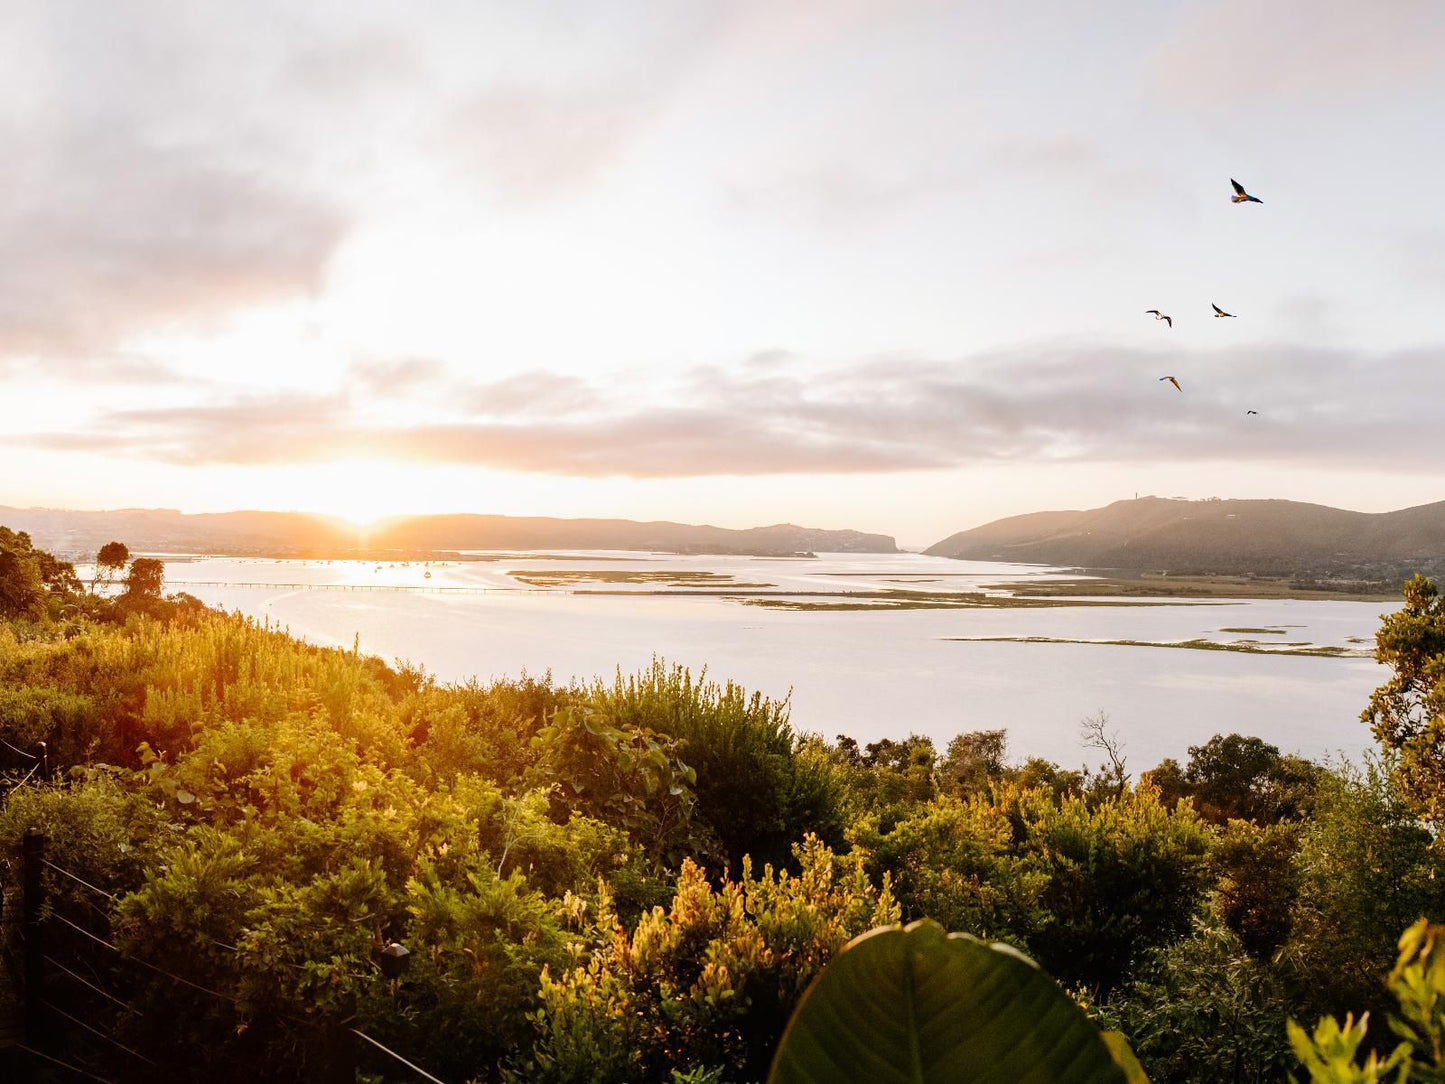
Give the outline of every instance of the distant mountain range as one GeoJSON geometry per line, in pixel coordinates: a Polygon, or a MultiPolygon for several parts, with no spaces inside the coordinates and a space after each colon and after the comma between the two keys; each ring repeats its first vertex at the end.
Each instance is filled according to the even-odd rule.
{"type": "Polygon", "coordinates": [[[785,524],[739,530],[672,523],[601,519],[566,519],[473,515],[442,515],[388,519],[362,531],[342,520],[300,513],[246,511],[191,515],[164,509],[89,511],[0,508],[0,525],[29,532],[35,544],[69,558],[92,556],[106,541],[119,540],[136,552],[211,553],[257,556],[416,556],[434,552],[468,550],[604,549],[750,555],[792,555],[813,552],[897,553],[893,537],[847,530],[820,530],[785,524]]]}
{"type": "Polygon", "coordinates": [[[1445,501],[1386,513],[1369,514],[1283,500],[1184,500],[1147,497],[1085,511],[1050,511],[1010,517],[950,536],[925,550],[928,554],[962,559],[1041,563],[1060,566],[1141,571],[1155,570],[1283,575],[1320,574],[1390,579],[1420,571],[1435,575],[1445,570],[1445,501]]]}

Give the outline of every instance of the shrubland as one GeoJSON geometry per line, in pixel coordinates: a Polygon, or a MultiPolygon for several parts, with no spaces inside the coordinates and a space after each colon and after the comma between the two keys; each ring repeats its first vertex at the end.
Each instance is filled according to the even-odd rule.
{"type": "Polygon", "coordinates": [[[1373,1020],[1349,1054],[1396,1056],[1383,1023],[1400,999],[1385,983],[1401,930],[1445,910],[1445,858],[1436,839],[1439,710],[1445,654],[1434,590],[1415,582],[1402,615],[1386,619],[1379,649],[1398,675],[1368,709],[1383,748],[1363,765],[1306,762],[1254,737],[1225,733],[1134,780],[1100,718],[1088,729],[1109,758],[1098,770],[1008,758],[1005,730],[959,734],[942,752],[918,734],[863,745],[794,732],[787,705],[658,661],[640,673],[563,687],[548,677],[443,685],[419,669],[298,641],[272,626],[163,596],[159,570],[132,562],[120,593],[94,594],[21,535],[0,536],[0,738],[12,747],[0,821],[0,852],[14,877],[25,832],[44,832],[50,860],[86,883],[48,879],[56,914],[83,915],[119,949],[95,978],[121,997],[91,1018],[176,1080],[313,1079],[338,1028],[355,1026],[449,1081],[762,1081],[791,1008],[847,941],[878,925],[923,918],[1027,951],[1101,1024],[1124,1031],[1154,1081],[1277,1080],[1298,1064],[1306,1043],[1344,1040],[1286,1032],[1286,1021],[1357,1014],[1373,1020]],[[395,942],[411,953],[401,978],[383,975],[379,953],[395,942]],[[48,780],[21,755],[45,745],[48,780]]]}

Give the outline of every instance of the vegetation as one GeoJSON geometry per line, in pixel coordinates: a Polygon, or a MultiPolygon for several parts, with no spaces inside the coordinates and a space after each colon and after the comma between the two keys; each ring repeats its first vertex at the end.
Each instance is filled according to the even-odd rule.
{"type": "Polygon", "coordinates": [[[1183,641],[1091,640],[1036,636],[976,636],[972,637],[948,637],[947,639],[963,642],[994,642],[1052,644],[1078,644],[1094,646],[1120,646],[1232,652],[1256,654],[1343,658],[1352,657],[1367,657],[1368,653],[1336,645],[1311,645],[1305,642],[1289,643],[1240,640],[1225,642],[1197,638],[1183,641]]]}
{"type": "MultiPolygon", "coordinates": [[[[841,948],[870,929],[923,919],[1030,954],[1101,1029],[1122,1031],[1154,1082],[1278,1081],[1301,1062],[1317,1081],[1398,1078],[1430,1080],[1439,1030],[1435,928],[1411,925],[1445,912],[1445,859],[1436,832],[1444,645],[1434,588],[1421,580],[1380,631],[1378,652],[1396,671],[1366,711],[1384,748],[1364,765],[1310,763],[1253,737],[1224,733],[1134,779],[1102,716],[1084,726],[1095,769],[1010,759],[1003,729],[957,735],[941,753],[927,737],[829,742],[793,731],[786,705],[659,661],[637,674],[560,687],[547,678],[453,685],[352,652],[306,646],[272,627],[166,595],[160,562],[132,558],[118,589],[92,591],[24,535],[0,530],[0,786],[0,858],[15,877],[25,832],[44,832],[50,861],[72,877],[47,872],[57,959],[86,958],[85,974],[124,1009],[57,977],[49,996],[76,1017],[157,1063],[143,1072],[64,1020],[66,1049],[105,1079],[305,1080],[319,1076],[339,1033],[352,1025],[447,1080],[757,1083],[767,1076],[789,1015],[841,948]],[[396,943],[410,952],[404,975],[383,973],[383,950],[396,943]],[[1410,926],[1409,957],[1384,984],[1397,939],[1410,926]],[[1287,1033],[1286,1020],[1345,1019],[1345,1024],[1287,1033]],[[61,917],[115,947],[104,952],[61,924],[61,917]],[[44,742],[49,780],[30,759],[44,742]]],[[[20,928],[10,924],[1,947],[14,961],[20,928]]]]}
{"type": "Polygon", "coordinates": [[[946,935],[936,923],[924,919],[905,927],[878,928],[846,947],[802,1000],[780,1045],[768,1084],[804,1084],[824,1080],[847,1084],[926,1084],[967,1081],[983,1084],[1047,1084],[1066,1079],[1077,1084],[1124,1084],[1144,1078],[1121,1036],[1103,1037],[1076,1004],[1026,957],[1004,945],[992,945],[966,934],[946,935]]]}
{"type": "Polygon", "coordinates": [[[928,554],[965,559],[1029,562],[1065,567],[1150,572],[1167,569],[1171,575],[1242,575],[1275,579],[1292,592],[1394,593],[1412,573],[1441,574],[1445,537],[1445,501],[1375,515],[1282,500],[1182,500],[1149,496],[1086,511],[1041,512],[1004,519],[950,536],[924,551],[928,554]]]}

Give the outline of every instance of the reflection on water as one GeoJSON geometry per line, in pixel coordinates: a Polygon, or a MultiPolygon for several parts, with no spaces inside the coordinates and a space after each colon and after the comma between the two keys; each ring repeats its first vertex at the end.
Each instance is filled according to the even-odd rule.
{"type": "Polygon", "coordinates": [[[670,577],[616,575],[623,572],[681,572],[676,581],[715,592],[720,577],[802,595],[887,589],[972,592],[1002,580],[1060,576],[1062,570],[901,555],[824,555],[817,560],[580,553],[547,560],[513,556],[494,561],[383,563],[211,559],[167,563],[167,584],[215,604],[279,622],[307,640],[349,646],[358,634],[363,651],[418,663],[445,680],[551,672],[560,682],[638,668],[655,654],[776,697],[792,694],[793,721],[798,728],[871,740],[918,731],[942,743],[961,730],[1007,727],[1014,757],[1038,754],[1071,766],[1087,759],[1076,738],[1079,719],[1102,709],[1124,737],[1131,767],[1140,771],[1224,731],[1246,732],[1312,757],[1340,750],[1353,756],[1372,743],[1358,715],[1386,672],[1369,659],[1301,658],[1141,647],[950,641],[948,637],[1048,637],[1061,639],[1156,641],[1270,639],[1352,647],[1371,644],[1383,603],[1257,600],[1201,605],[816,612],[761,609],[710,593],[687,597],[670,577]],[[531,570],[526,578],[564,586],[532,587],[508,573],[531,570]],[[1285,635],[1245,635],[1225,629],[1284,629],[1285,635]],[[607,570],[600,580],[550,574],[607,570]]]}

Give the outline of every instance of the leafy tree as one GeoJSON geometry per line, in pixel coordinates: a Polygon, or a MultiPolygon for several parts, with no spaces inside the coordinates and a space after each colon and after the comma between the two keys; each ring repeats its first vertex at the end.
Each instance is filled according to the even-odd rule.
{"type": "Polygon", "coordinates": [[[92,590],[103,582],[107,587],[123,572],[127,563],[130,559],[130,553],[126,544],[116,541],[112,541],[100,547],[95,560],[95,581],[92,590]]]}
{"type": "Polygon", "coordinates": [[[1190,798],[1202,816],[1220,826],[1232,820],[1246,820],[1264,824],[1306,816],[1320,772],[1317,766],[1297,756],[1280,754],[1279,748],[1256,737],[1233,734],[1213,736],[1205,745],[1189,747],[1190,760],[1184,769],[1171,757],[1145,775],[1168,802],[1190,798]]]}
{"type": "Polygon", "coordinates": [[[1348,1006],[1383,1011],[1383,960],[1388,960],[1399,930],[1423,914],[1445,913],[1445,860],[1433,838],[1394,784],[1391,761],[1370,759],[1362,770],[1346,764],[1322,782],[1313,819],[1304,826],[1296,859],[1299,892],[1292,910],[1289,936],[1280,954],[1301,990],[1305,1005],[1315,1012],[1332,1012],[1348,1006]]]}
{"type": "Polygon", "coordinates": [[[1445,602],[1433,582],[1418,574],[1404,585],[1404,608],[1384,616],[1376,637],[1375,659],[1393,668],[1393,677],[1375,691],[1362,717],[1383,747],[1398,754],[1397,770],[1405,795],[1432,820],[1439,822],[1445,814],[1445,602]]]}
{"type": "Polygon", "coordinates": [[[72,564],[58,560],[48,552],[34,547],[28,534],[0,527],[0,618],[18,618],[39,619],[56,616],[69,604],[74,604],[80,593],[80,585],[72,564]]]}
{"type": "Polygon", "coordinates": [[[27,534],[13,532],[0,526],[0,617],[15,618],[37,618],[43,614],[45,596],[42,574],[27,534]]]}
{"type": "Polygon", "coordinates": [[[1260,826],[1250,821],[1230,821],[1213,846],[1209,862],[1215,877],[1214,912],[1239,939],[1244,948],[1256,958],[1269,960],[1285,942],[1291,930],[1293,908],[1298,895],[1300,872],[1297,862],[1301,831],[1295,823],[1284,823],[1260,826]]]}
{"type": "Polygon", "coordinates": [[[906,815],[912,807],[933,797],[939,788],[936,773],[937,753],[932,739],[911,733],[903,740],[885,739],[867,744],[860,754],[855,742],[845,742],[835,748],[834,758],[843,766],[848,790],[855,805],[877,813],[886,827],[899,817],[906,815]]]}
{"type": "Polygon", "coordinates": [[[696,771],[681,760],[680,743],[645,728],[625,728],[588,705],[559,707],[548,724],[532,740],[540,756],[526,777],[532,785],[549,789],[556,799],[558,817],[575,809],[625,829],[654,860],[676,860],[688,850],[691,814],[695,799],[696,771]]]}
{"type": "Polygon", "coordinates": [[[1182,800],[1193,800],[1194,788],[1185,775],[1184,770],[1175,758],[1167,758],[1154,768],[1141,773],[1141,781],[1155,788],[1159,793],[1162,801],[1171,806],[1182,800]]]}
{"type": "Polygon", "coordinates": [[[957,734],[949,743],[941,769],[942,774],[952,788],[966,792],[980,788],[992,780],[1001,778],[1006,773],[1007,730],[995,729],[957,734]]]}
{"type": "Polygon", "coordinates": [[[1021,766],[1010,771],[1008,777],[1022,789],[1045,789],[1051,792],[1056,799],[1068,795],[1079,795],[1083,790],[1087,779],[1084,772],[1064,768],[1042,757],[1031,757],[1021,766]]]}
{"type": "Polygon", "coordinates": [[[164,562],[154,558],[137,558],[132,561],[124,583],[126,598],[138,602],[154,601],[160,599],[164,581],[164,562]]]}

